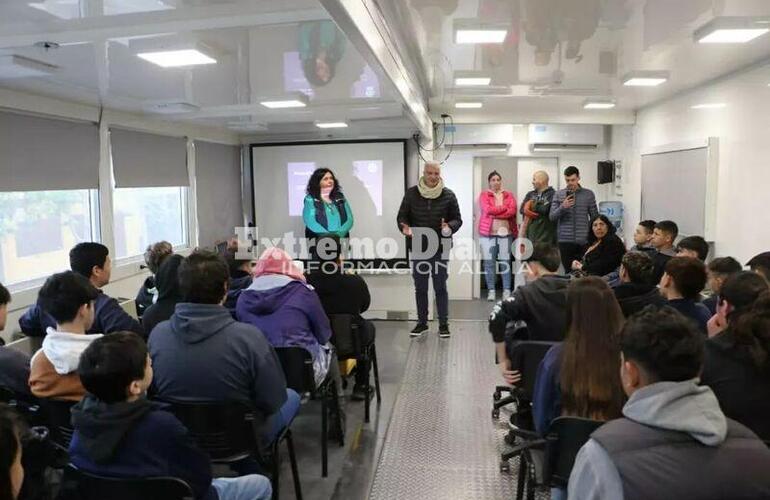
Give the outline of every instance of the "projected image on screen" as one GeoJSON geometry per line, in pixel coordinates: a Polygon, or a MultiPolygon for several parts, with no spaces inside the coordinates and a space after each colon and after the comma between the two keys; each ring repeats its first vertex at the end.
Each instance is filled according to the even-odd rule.
{"type": "Polygon", "coordinates": [[[315,162],[289,162],[287,166],[288,180],[288,190],[289,216],[302,216],[304,199],[308,182],[314,170],[317,168],[315,162]]]}
{"type": "Polygon", "coordinates": [[[362,182],[376,208],[376,212],[378,216],[382,216],[382,185],[383,181],[382,160],[369,160],[365,161],[353,161],[353,172],[356,178],[362,182]]]}

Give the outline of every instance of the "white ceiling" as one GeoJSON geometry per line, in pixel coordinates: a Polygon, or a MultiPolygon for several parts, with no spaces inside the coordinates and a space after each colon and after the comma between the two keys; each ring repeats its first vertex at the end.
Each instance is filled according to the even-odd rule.
{"type": "Polygon", "coordinates": [[[299,54],[307,55],[333,37],[336,29],[318,0],[85,0],[0,0],[0,56],[17,55],[58,67],[52,75],[10,79],[0,63],[0,87],[131,112],[149,112],[159,103],[188,103],[198,107],[198,111],[163,115],[163,118],[211,126],[233,128],[238,121],[257,124],[257,135],[315,131],[314,121],[347,121],[369,131],[378,122],[392,127],[407,124],[402,105],[391,83],[369,65],[340,32],[336,47],[341,53],[332,78],[325,84],[308,84],[299,54]],[[190,47],[202,44],[218,63],[184,68],[161,68],[137,57],[137,53],[190,47]],[[295,91],[310,95],[310,103],[306,108],[269,110],[259,104],[260,99],[285,97],[295,91]],[[55,42],[59,48],[41,48],[37,42],[55,42]]]}
{"type": "Polygon", "coordinates": [[[422,67],[425,86],[429,89],[431,114],[451,113],[458,122],[522,122],[545,121],[617,123],[633,121],[635,110],[748,66],[770,60],[770,33],[746,44],[726,45],[697,44],[693,40],[693,31],[718,16],[770,16],[770,0],[394,0],[391,24],[401,27],[404,38],[411,40],[411,51],[422,67]],[[495,45],[457,45],[453,39],[453,20],[469,18],[505,24],[509,34],[504,43],[495,45]],[[628,72],[638,70],[665,70],[670,72],[670,81],[656,88],[624,87],[619,79],[628,72]],[[454,87],[452,76],[454,71],[483,70],[492,76],[491,87],[482,91],[454,87]],[[618,104],[615,110],[582,110],[582,104],[587,97],[614,98],[618,104]],[[458,110],[452,105],[459,100],[483,100],[484,108],[458,110]]]}

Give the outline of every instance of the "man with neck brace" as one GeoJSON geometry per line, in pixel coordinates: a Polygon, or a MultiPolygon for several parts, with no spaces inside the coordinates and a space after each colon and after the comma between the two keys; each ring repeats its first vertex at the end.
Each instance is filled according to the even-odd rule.
{"type": "Polygon", "coordinates": [[[435,293],[439,323],[439,336],[447,339],[450,335],[448,323],[448,296],[446,286],[448,261],[452,235],[461,227],[462,221],[458,203],[455,194],[443,184],[439,162],[426,162],[423,173],[417,185],[408,189],[402,201],[397,217],[397,222],[400,230],[408,239],[418,316],[418,322],[410,334],[414,337],[419,336],[428,329],[427,323],[428,305],[428,279],[432,278],[435,293]]]}

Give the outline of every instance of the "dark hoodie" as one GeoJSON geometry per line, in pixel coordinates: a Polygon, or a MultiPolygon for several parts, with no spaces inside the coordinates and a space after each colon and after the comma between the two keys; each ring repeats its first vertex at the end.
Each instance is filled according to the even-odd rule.
{"type": "Polygon", "coordinates": [[[146,310],[142,318],[142,323],[145,330],[149,335],[157,324],[170,318],[174,311],[175,305],[181,301],[181,296],[177,274],[180,265],[183,259],[182,255],[171,255],[165,259],[159,269],[155,279],[155,285],[158,291],[158,300],[146,310]]]}
{"type": "Polygon", "coordinates": [[[163,406],[143,398],[133,402],[106,404],[89,394],[72,409],[72,421],[75,431],[69,450],[70,461],[79,469],[101,475],[119,477],[135,477],[168,476],[182,479],[190,485],[197,500],[215,500],[219,497],[211,484],[211,466],[207,455],[197,447],[184,426],[171,413],[164,411],[163,406]]]}
{"type": "Polygon", "coordinates": [[[649,305],[662,306],[667,303],[666,299],[661,295],[656,285],[641,283],[622,283],[613,289],[617,300],[625,317],[627,318],[649,305]]]}
{"type": "Polygon", "coordinates": [[[281,365],[273,349],[259,330],[253,326],[235,321],[225,307],[213,304],[178,303],[170,319],[157,325],[150,336],[148,348],[153,362],[154,376],[153,386],[159,398],[195,401],[240,401],[252,404],[256,410],[267,416],[277,412],[286,400],[286,383],[281,365]]]}
{"type": "Polygon", "coordinates": [[[545,275],[526,285],[520,287],[515,290],[511,298],[502,301],[495,306],[489,319],[489,329],[495,342],[503,342],[507,324],[512,321],[524,321],[527,326],[530,340],[543,341],[563,341],[566,327],[566,293],[569,280],[566,276],[552,275],[545,275]]]}
{"type": "Polygon", "coordinates": [[[235,316],[235,309],[238,298],[244,289],[248,288],[251,285],[253,278],[251,274],[245,271],[237,270],[231,274],[231,277],[229,281],[227,296],[224,304],[230,311],[234,318],[235,316]]]}

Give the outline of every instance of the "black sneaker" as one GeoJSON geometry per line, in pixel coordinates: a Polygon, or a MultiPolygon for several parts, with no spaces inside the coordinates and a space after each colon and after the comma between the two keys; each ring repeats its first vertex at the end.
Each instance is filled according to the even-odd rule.
{"type": "Polygon", "coordinates": [[[440,338],[448,338],[451,336],[448,323],[444,323],[439,325],[439,329],[438,334],[440,338]]]}
{"type": "Polygon", "coordinates": [[[415,325],[415,326],[410,332],[410,336],[413,337],[417,337],[421,336],[424,332],[428,330],[428,325],[424,323],[419,323],[415,325]]]}

